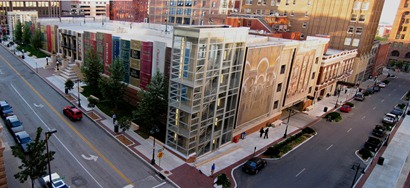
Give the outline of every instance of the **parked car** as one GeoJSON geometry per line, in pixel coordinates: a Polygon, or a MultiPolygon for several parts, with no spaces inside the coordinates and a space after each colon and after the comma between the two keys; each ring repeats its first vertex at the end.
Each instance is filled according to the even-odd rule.
{"type": "Polygon", "coordinates": [[[6,124],[7,128],[9,128],[13,133],[13,137],[15,133],[19,132],[24,130],[23,123],[18,119],[16,115],[14,115],[6,117],[6,124]]]}
{"type": "Polygon", "coordinates": [[[349,113],[351,110],[351,106],[346,104],[345,103],[342,107],[341,106],[339,110],[342,112],[344,112],[349,113]]]}
{"type": "Polygon", "coordinates": [[[373,135],[378,137],[382,137],[384,136],[386,132],[386,128],[382,125],[376,125],[372,132],[373,135]]]}
{"type": "Polygon", "coordinates": [[[364,147],[369,150],[374,152],[378,151],[382,144],[382,140],[378,138],[374,137],[369,137],[367,141],[366,142],[364,147]]]}
{"type": "Polygon", "coordinates": [[[4,118],[8,116],[8,115],[13,113],[13,111],[12,106],[9,105],[7,101],[0,101],[0,112],[2,117],[4,118]]]}
{"type": "Polygon", "coordinates": [[[354,99],[360,101],[364,101],[365,99],[365,97],[363,93],[357,93],[356,95],[355,93],[354,99]]]}
{"type": "Polygon", "coordinates": [[[381,82],[377,85],[381,88],[385,88],[386,86],[387,85],[383,82],[381,82]]]}
{"type": "Polygon", "coordinates": [[[28,133],[26,131],[22,131],[20,132],[19,132],[15,134],[16,136],[16,140],[18,144],[19,144],[22,149],[24,153],[28,153],[29,152],[28,145],[28,144],[32,143],[32,140],[28,133]]]}
{"type": "Polygon", "coordinates": [[[51,176],[52,183],[50,187],[49,181],[50,183],[50,179],[49,175],[47,175],[40,179],[41,183],[46,187],[51,188],[67,188],[71,187],[67,185],[60,176],[56,173],[52,173],[51,176]]]}
{"type": "Polygon", "coordinates": [[[393,109],[390,113],[400,117],[403,113],[403,110],[397,107],[393,108],[393,109]]]}
{"type": "Polygon", "coordinates": [[[63,114],[69,118],[71,120],[81,120],[83,115],[81,110],[80,110],[74,106],[65,106],[63,110],[63,114]]]}
{"type": "Polygon", "coordinates": [[[396,123],[398,121],[398,117],[396,115],[389,113],[387,113],[383,118],[382,122],[384,123],[391,124],[391,125],[396,123]]]}
{"type": "Polygon", "coordinates": [[[373,94],[374,92],[373,88],[367,88],[364,93],[365,95],[368,94],[373,94]]]}
{"type": "Polygon", "coordinates": [[[242,171],[243,171],[249,174],[256,174],[267,165],[267,161],[263,159],[258,157],[254,157],[247,161],[242,167],[242,171]]]}
{"type": "Polygon", "coordinates": [[[374,92],[379,92],[380,91],[380,87],[378,86],[374,86],[373,88],[374,92]]]}

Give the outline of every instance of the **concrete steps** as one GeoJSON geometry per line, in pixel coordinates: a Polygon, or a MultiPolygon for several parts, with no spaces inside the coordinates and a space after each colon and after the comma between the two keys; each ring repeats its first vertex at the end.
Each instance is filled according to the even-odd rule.
{"type": "Polygon", "coordinates": [[[74,64],[68,64],[68,66],[62,70],[59,74],[60,76],[64,78],[65,81],[69,79],[70,79],[75,82],[75,81],[79,80],[79,79],[76,72],[75,73],[74,66],[76,66],[76,64],[72,63],[74,64]]]}

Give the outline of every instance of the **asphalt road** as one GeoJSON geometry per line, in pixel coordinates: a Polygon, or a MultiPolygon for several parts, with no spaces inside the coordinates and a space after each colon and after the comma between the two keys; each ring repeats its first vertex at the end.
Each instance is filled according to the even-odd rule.
{"type": "Polygon", "coordinates": [[[401,73],[395,73],[399,78],[388,78],[391,82],[379,92],[367,97],[364,102],[356,101],[352,101],[355,105],[350,113],[342,113],[343,120],[339,122],[329,122],[322,120],[311,127],[319,133],[300,147],[281,159],[268,161],[268,166],[256,175],[248,175],[242,172],[238,167],[233,173],[240,188],[251,187],[322,187],[326,188],[331,187],[351,187],[356,171],[351,168],[355,164],[360,164],[361,168],[366,166],[355,154],[355,151],[360,150],[363,146],[375,125],[380,124],[384,114],[391,111],[396,104],[402,103],[401,98],[406,92],[410,90],[410,78],[409,74],[401,73]]]}
{"type": "MultiPolygon", "coordinates": [[[[127,150],[89,119],[85,116],[80,122],[72,122],[62,114],[62,108],[67,105],[72,105],[68,101],[54,90],[18,59],[7,51],[4,47],[0,47],[0,100],[7,100],[13,107],[14,112],[23,123],[25,129],[34,139],[37,127],[42,127],[44,131],[42,137],[44,139],[44,132],[54,128],[58,132],[52,136],[49,141],[50,150],[56,151],[55,158],[51,163],[51,171],[56,172],[65,177],[65,181],[72,187],[123,187],[131,184],[135,187],[174,187],[168,182],[166,182],[157,176],[153,170],[137,157],[127,150]]],[[[8,179],[13,178],[13,174],[17,171],[18,160],[12,157],[7,157],[5,161],[8,179]]],[[[15,145],[14,141],[6,128],[4,128],[3,139],[7,145],[15,145]]],[[[16,184],[12,187],[26,187],[26,184],[16,184]]],[[[5,124],[0,119],[1,124],[5,124]]]]}

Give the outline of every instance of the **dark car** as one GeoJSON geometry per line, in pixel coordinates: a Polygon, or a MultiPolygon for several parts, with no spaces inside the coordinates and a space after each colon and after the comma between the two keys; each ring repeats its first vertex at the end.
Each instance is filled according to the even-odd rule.
{"type": "Polygon", "coordinates": [[[242,167],[242,171],[243,171],[249,174],[256,174],[267,165],[267,161],[263,159],[258,157],[254,157],[246,162],[242,167]]]}
{"type": "Polygon", "coordinates": [[[374,92],[373,88],[367,88],[364,93],[366,95],[367,93],[367,95],[371,94],[375,93],[374,92]]]}
{"type": "Polygon", "coordinates": [[[16,115],[14,115],[6,117],[6,124],[8,128],[12,131],[14,137],[15,132],[16,133],[24,130],[24,128],[22,124],[24,123],[22,122],[18,119],[16,115]]]}
{"type": "Polygon", "coordinates": [[[16,136],[16,140],[18,144],[19,144],[22,149],[24,153],[28,153],[29,152],[28,148],[28,144],[32,143],[32,140],[29,135],[26,131],[22,131],[20,132],[19,132],[15,134],[16,136]]]}
{"type": "Polygon", "coordinates": [[[379,92],[380,91],[380,87],[378,86],[374,86],[373,88],[374,92],[379,92]]]}
{"type": "Polygon", "coordinates": [[[71,120],[80,120],[82,119],[82,115],[83,115],[81,110],[80,110],[74,106],[65,106],[63,110],[63,114],[69,118],[71,120]]]}
{"type": "Polygon", "coordinates": [[[13,113],[13,109],[12,108],[8,103],[7,101],[0,101],[0,112],[3,118],[7,117],[8,115],[13,113]]]}
{"type": "Polygon", "coordinates": [[[373,135],[379,137],[383,137],[385,135],[386,129],[384,126],[380,125],[376,125],[372,132],[373,135]]]}
{"type": "Polygon", "coordinates": [[[364,101],[365,99],[365,97],[363,93],[357,93],[356,95],[355,93],[354,99],[360,101],[364,101]]]}
{"type": "Polygon", "coordinates": [[[403,114],[403,110],[399,108],[394,108],[390,113],[395,115],[399,117],[403,114]]]}

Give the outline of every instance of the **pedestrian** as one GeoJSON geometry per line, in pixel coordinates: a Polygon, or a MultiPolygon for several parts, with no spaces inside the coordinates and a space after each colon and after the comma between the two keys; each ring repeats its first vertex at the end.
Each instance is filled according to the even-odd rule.
{"type": "Polygon", "coordinates": [[[211,176],[212,178],[215,170],[215,163],[213,163],[213,165],[211,167],[211,176]]]}
{"type": "Polygon", "coordinates": [[[265,129],[267,130],[264,131],[265,136],[264,134],[264,139],[268,139],[268,137],[269,127],[265,129]]]}
{"type": "Polygon", "coordinates": [[[345,95],[347,93],[347,89],[345,89],[345,95]]]}
{"type": "Polygon", "coordinates": [[[264,131],[263,127],[262,127],[259,132],[260,132],[260,137],[261,139],[264,133],[264,131]]]}
{"type": "Polygon", "coordinates": [[[117,118],[115,112],[112,116],[113,122],[114,125],[117,118]]]}

